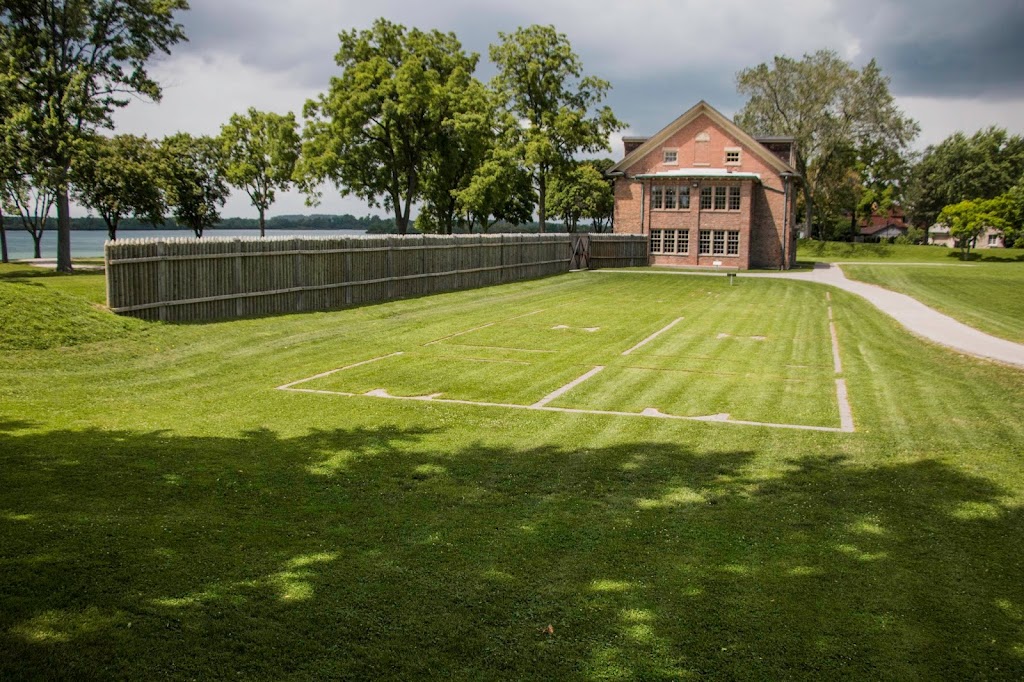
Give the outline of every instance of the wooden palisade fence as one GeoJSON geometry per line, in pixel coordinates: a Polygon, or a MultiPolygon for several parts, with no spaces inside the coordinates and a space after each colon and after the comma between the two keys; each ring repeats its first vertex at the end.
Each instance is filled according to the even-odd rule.
{"type": "MultiPolygon", "coordinates": [[[[147,319],[173,321],[199,321],[329,309],[447,291],[473,288],[563,273],[570,269],[572,234],[503,234],[491,235],[352,237],[223,238],[147,240],[122,240],[105,244],[107,301],[111,311],[147,319]]],[[[623,235],[592,235],[591,246],[598,254],[594,267],[619,267],[648,264],[646,238],[623,235]]]]}

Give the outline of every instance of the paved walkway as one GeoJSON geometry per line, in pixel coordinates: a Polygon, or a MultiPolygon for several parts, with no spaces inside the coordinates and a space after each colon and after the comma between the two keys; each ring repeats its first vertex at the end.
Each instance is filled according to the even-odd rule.
{"type": "Polygon", "coordinates": [[[741,277],[783,278],[815,282],[836,287],[861,296],[916,335],[964,353],[1024,368],[1024,345],[995,337],[964,324],[925,305],[912,297],[874,285],[848,279],[837,264],[817,263],[811,272],[743,273],[741,277]]]}
{"type": "MultiPolygon", "coordinates": [[[[837,264],[815,263],[813,271],[763,272],[739,272],[738,277],[779,278],[813,282],[836,287],[861,296],[916,335],[966,354],[1024,368],[1024,345],[995,337],[964,324],[925,305],[912,297],[874,285],[848,279],[837,264]]],[[[707,275],[712,273],[696,271],[681,271],[650,270],[632,272],[653,275],[707,275]]],[[[615,273],[614,269],[593,271],[615,273]]]]}

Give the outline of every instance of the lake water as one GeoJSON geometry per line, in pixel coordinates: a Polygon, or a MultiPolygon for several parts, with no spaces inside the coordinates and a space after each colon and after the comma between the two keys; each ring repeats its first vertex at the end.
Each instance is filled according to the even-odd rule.
{"type": "MultiPolygon", "coordinates": [[[[71,230],[71,249],[73,258],[102,257],[107,236],[106,231],[93,231],[71,230]]],[[[33,258],[34,254],[32,235],[22,229],[12,229],[8,226],[7,233],[9,259],[33,258]]],[[[195,236],[190,230],[169,230],[150,229],[146,230],[118,230],[118,239],[161,238],[187,238],[195,236]]],[[[308,236],[358,236],[366,233],[362,230],[267,230],[267,237],[308,236]]],[[[49,230],[44,233],[41,244],[42,258],[55,258],[57,254],[57,230],[49,230]]],[[[222,230],[206,230],[203,237],[259,237],[259,230],[222,230]]]]}

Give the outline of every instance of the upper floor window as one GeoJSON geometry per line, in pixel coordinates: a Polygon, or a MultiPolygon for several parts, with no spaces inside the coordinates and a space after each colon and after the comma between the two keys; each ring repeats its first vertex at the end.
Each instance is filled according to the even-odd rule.
{"type": "Polygon", "coordinates": [[[674,165],[678,163],[678,150],[673,148],[674,149],[663,149],[663,163],[666,164],[674,165]]]}
{"type": "Polygon", "coordinates": [[[690,209],[690,187],[687,185],[656,185],[651,187],[651,209],[663,209],[667,210],[684,209],[690,209]]]}
{"type": "Polygon", "coordinates": [[[728,203],[728,210],[737,211],[741,208],[741,191],[739,186],[729,186],[728,203]]]}
{"type": "Polygon", "coordinates": [[[725,148],[725,165],[739,165],[741,162],[741,148],[725,148]]]}
{"type": "Polygon", "coordinates": [[[705,186],[700,188],[700,210],[731,211],[739,211],[741,207],[741,188],[737,185],[720,185],[716,186],[705,186]]]}
{"type": "Polygon", "coordinates": [[[718,186],[714,188],[714,210],[726,210],[726,198],[727,188],[724,186],[718,186]]]}

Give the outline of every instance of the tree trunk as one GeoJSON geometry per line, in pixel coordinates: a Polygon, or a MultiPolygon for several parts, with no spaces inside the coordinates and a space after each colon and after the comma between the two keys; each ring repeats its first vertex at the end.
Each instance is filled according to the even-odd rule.
{"type": "Polygon", "coordinates": [[[403,215],[400,202],[392,195],[392,203],[394,207],[395,219],[395,225],[399,235],[405,235],[407,232],[407,217],[403,215]]]}
{"type": "Polygon", "coordinates": [[[0,209],[0,262],[5,263],[9,263],[8,247],[7,242],[7,238],[2,209],[0,209]]]}
{"type": "Polygon", "coordinates": [[[539,202],[538,207],[539,229],[540,233],[544,233],[546,230],[546,208],[545,204],[546,198],[546,176],[541,172],[538,173],[538,196],[539,202]]]}
{"type": "MultiPolygon", "coordinates": [[[[58,229],[57,254],[57,271],[65,273],[73,272],[71,256],[70,221],[70,208],[68,190],[65,186],[58,190],[57,197],[58,229]]],[[[36,258],[40,257],[37,252],[36,258]]]]}
{"type": "Polygon", "coordinates": [[[108,239],[111,241],[116,241],[117,235],[116,237],[117,231],[118,223],[111,219],[105,217],[105,222],[107,223],[108,231],[108,239]]]}
{"type": "Polygon", "coordinates": [[[35,231],[31,232],[32,236],[34,245],[34,258],[39,259],[41,258],[41,241],[43,234],[43,230],[35,231]]]}
{"type": "Polygon", "coordinates": [[[807,237],[812,239],[814,238],[813,221],[813,214],[812,205],[809,194],[805,192],[805,221],[807,232],[807,237]]]}
{"type": "Polygon", "coordinates": [[[259,209],[259,219],[260,237],[263,238],[265,237],[265,209],[261,207],[259,209]]]}

